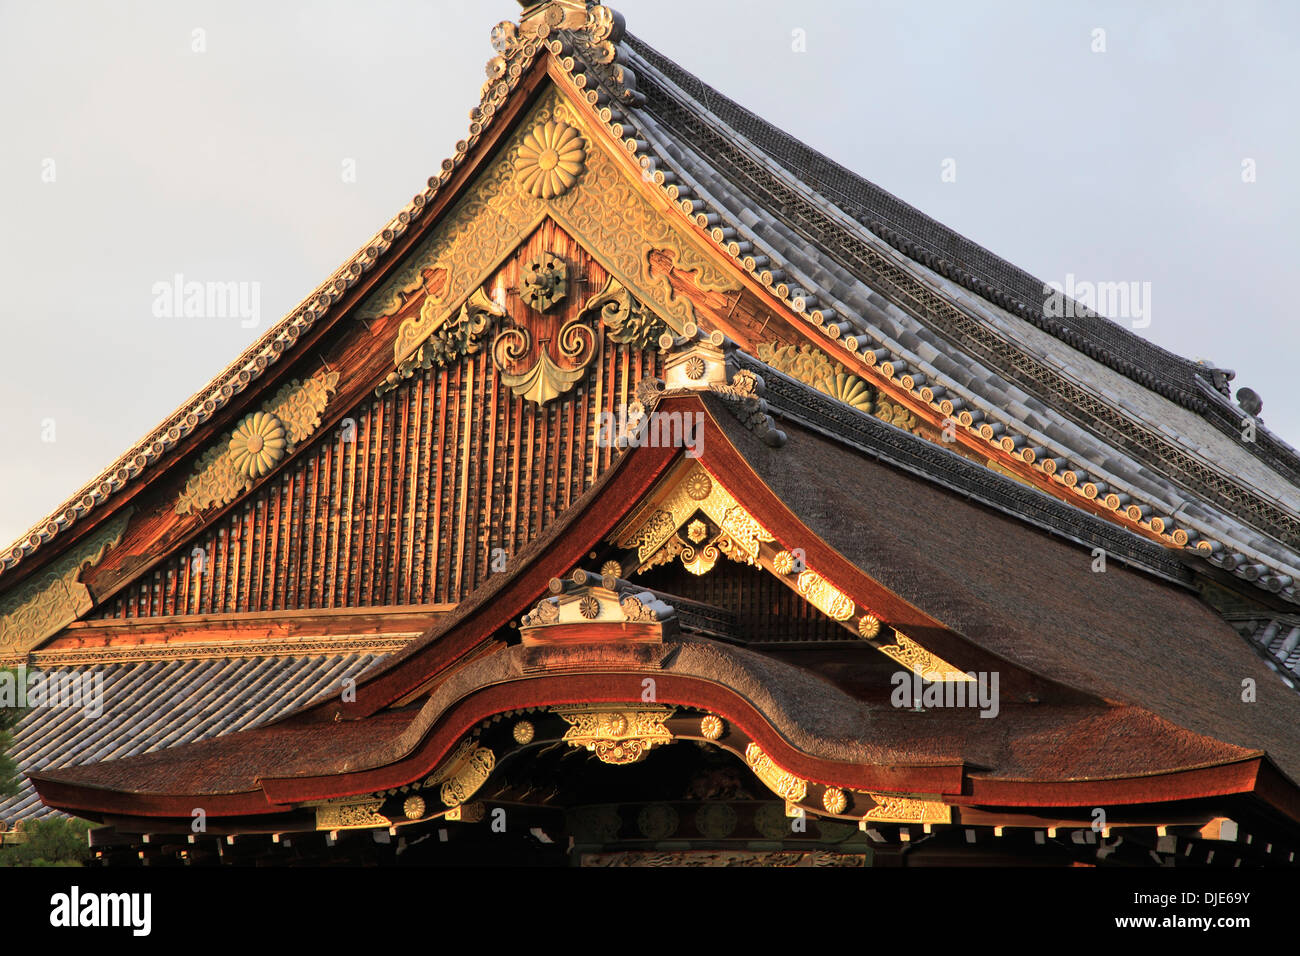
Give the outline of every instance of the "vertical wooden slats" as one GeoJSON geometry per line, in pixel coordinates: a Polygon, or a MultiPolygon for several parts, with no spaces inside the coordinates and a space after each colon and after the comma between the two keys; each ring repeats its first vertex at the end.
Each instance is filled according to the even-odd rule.
{"type": "MultiPolygon", "coordinates": [[[[125,617],[302,608],[456,602],[490,577],[492,548],[504,548],[509,562],[612,465],[619,451],[596,443],[601,411],[617,417],[641,375],[661,374],[662,358],[613,343],[602,332],[587,378],[543,409],[516,396],[500,383],[487,346],[459,363],[418,374],[381,399],[368,399],[347,412],[349,441],[337,424],[301,451],[290,472],[265,483],[252,496],[180,549],[157,573],[148,574],[101,612],[101,616],[125,617]],[[192,548],[205,548],[206,559],[202,573],[190,561],[192,548]]],[[[580,281],[549,318],[553,327],[577,314],[586,295],[602,287],[607,274],[575,246],[566,247],[580,281]]],[[[503,273],[506,288],[513,290],[519,270],[509,263],[503,273]]],[[[527,311],[514,295],[509,307],[517,315],[527,311]]]]}

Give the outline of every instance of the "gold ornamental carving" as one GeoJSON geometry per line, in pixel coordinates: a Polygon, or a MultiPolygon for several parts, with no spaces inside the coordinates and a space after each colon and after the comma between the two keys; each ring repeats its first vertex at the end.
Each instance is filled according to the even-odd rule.
{"type": "Polygon", "coordinates": [[[250,415],[199,458],[195,471],[175,504],[175,512],[183,516],[209,507],[225,505],[247,490],[320,426],[321,415],[336,391],[340,372],[322,372],[303,382],[294,380],[283,387],[255,413],[250,415]]]}
{"type": "Polygon", "coordinates": [[[584,168],[586,157],[585,143],[578,130],[564,122],[552,121],[539,124],[526,134],[518,149],[515,161],[515,169],[523,189],[536,198],[547,200],[560,196],[573,185],[584,168]]]}
{"type": "Polygon", "coordinates": [[[669,329],[658,316],[633,296],[631,292],[614,277],[610,275],[603,289],[588,299],[581,310],[584,317],[598,317],[606,327],[613,341],[649,351],[657,348],[659,337],[669,329]]]}
{"type": "Polygon", "coordinates": [[[501,380],[515,395],[543,406],[568,391],[584,377],[598,350],[597,334],[577,316],[560,327],[557,344],[560,360],[553,359],[545,342],[539,343],[534,360],[521,371],[512,371],[525,362],[533,347],[533,336],[527,328],[510,328],[498,334],[492,346],[492,357],[501,380]]]}
{"type": "Polygon", "coordinates": [[[648,509],[643,509],[615,533],[614,539],[619,546],[626,549],[635,548],[642,566],[647,565],[655,554],[667,546],[673,551],[666,559],[682,555],[684,563],[704,559],[688,544],[675,536],[700,511],[720,529],[708,546],[733,559],[753,563],[758,557],[761,543],[773,541],[773,536],[737,502],[731,494],[698,463],[692,463],[682,472],[662,499],[648,509]],[[675,539],[682,547],[671,544],[675,539]]]}
{"type": "Polygon", "coordinates": [[[285,427],[275,415],[260,411],[249,414],[234,428],[228,448],[235,472],[253,479],[259,478],[270,472],[284,455],[287,442],[285,427]]]}
{"type": "Polygon", "coordinates": [[[842,814],[847,807],[848,801],[847,795],[842,789],[834,787],[827,787],[824,792],[823,797],[823,806],[829,813],[836,814],[842,814]]]}
{"type": "Polygon", "coordinates": [[[876,648],[928,681],[969,682],[974,678],[930,652],[902,633],[894,630],[895,645],[875,643],[876,648]]]}
{"type": "Polygon", "coordinates": [[[725,724],[723,720],[716,715],[708,714],[701,719],[700,730],[702,736],[709,740],[715,741],[721,738],[725,731],[725,724]]]}
{"type": "Polygon", "coordinates": [[[674,735],[663,725],[674,712],[674,708],[613,708],[596,706],[577,708],[553,708],[570,726],[562,739],[571,745],[591,751],[603,762],[611,764],[628,764],[640,762],[653,747],[671,742],[674,735]]]}
{"type": "Polygon", "coordinates": [[[757,347],[757,357],[767,365],[866,413],[873,413],[877,393],[865,380],[844,370],[823,353],[810,345],[780,345],[776,343],[760,343],[757,347]]]}
{"type": "Polygon", "coordinates": [[[882,626],[880,620],[875,616],[868,613],[859,618],[858,623],[858,632],[861,637],[868,640],[873,639],[879,636],[882,626]]]}
{"type": "Polygon", "coordinates": [[[426,813],[427,808],[425,800],[420,795],[413,795],[406,798],[403,803],[403,815],[409,820],[417,820],[423,817],[426,813]]]}
{"type": "Polygon", "coordinates": [[[751,742],[746,747],[745,756],[746,762],[750,768],[767,787],[789,803],[797,803],[803,800],[807,793],[807,782],[801,778],[780,768],[762,749],[757,743],[751,742]]]}
{"type": "Polygon", "coordinates": [[[466,741],[449,763],[443,775],[439,793],[442,804],[453,809],[469,799],[487,780],[495,766],[495,755],[489,748],[477,746],[471,741],[466,741]]]}
{"type": "MultiPolygon", "coordinates": [[[[677,267],[694,273],[703,288],[731,291],[736,287],[729,274],[642,194],[642,184],[628,175],[603,149],[588,149],[580,179],[563,193],[548,200],[532,195],[515,167],[525,145],[525,134],[518,134],[447,212],[442,223],[417,246],[409,258],[358,310],[358,317],[369,323],[401,313],[412,298],[426,295],[425,272],[436,267],[447,271],[438,301],[402,318],[394,344],[394,363],[400,365],[477,289],[545,218],[550,217],[577,240],[623,288],[678,330],[695,318],[690,302],[675,296],[666,273],[651,271],[650,248],[673,249],[677,267]]],[[[585,122],[554,88],[542,96],[525,130],[556,121],[581,131],[585,122]]]]}
{"type": "Polygon", "coordinates": [[[392,822],[378,811],[383,803],[382,799],[374,798],[359,800],[355,798],[347,798],[337,802],[329,802],[315,807],[316,830],[372,829],[378,827],[388,828],[392,822]]]}
{"type": "Polygon", "coordinates": [[[95,602],[88,589],[79,579],[83,570],[99,563],[109,549],[120,542],[128,524],[132,509],[128,506],[116,517],[34,577],[0,598],[0,658],[22,656],[93,608],[95,602]]]}
{"type": "Polygon", "coordinates": [[[846,621],[853,616],[855,608],[854,602],[848,596],[828,582],[813,570],[808,569],[800,573],[796,585],[798,592],[807,600],[833,620],[846,621]]]}
{"type": "Polygon", "coordinates": [[[535,727],[529,720],[521,720],[516,723],[512,729],[512,736],[516,743],[523,745],[529,744],[535,738],[535,727]]]}
{"type": "Polygon", "coordinates": [[[951,822],[951,808],[941,801],[920,799],[898,795],[869,792],[868,796],[877,803],[864,816],[862,822],[931,824],[951,822]]]}
{"type": "MultiPolygon", "coordinates": [[[[376,395],[382,395],[398,386],[401,380],[409,378],[418,370],[445,366],[478,352],[495,321],[507,314],[507,310],[490,297],[483,287],[479,287],[461,307],[457,314],[433,325],[427,339],[410,355],[398,363],[397,367],[376,390],[376,395]]],[[[431,316],[437,313],[442,299],[429,294],[421,309],[420,316],[431,316]]]]}

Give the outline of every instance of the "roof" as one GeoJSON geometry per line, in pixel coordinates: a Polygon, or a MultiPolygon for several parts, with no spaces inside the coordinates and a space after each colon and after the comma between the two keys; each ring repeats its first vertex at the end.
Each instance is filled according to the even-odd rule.
{"type": "Polygon", "coordinates": [[[1059,322],[1042,318],[1042,283],[754,116],[633,36],[621,39],[621,22],[597,5],[581,29],[538,29],[541,7],[527,12],[536,36],[504,29],[467,136],[427,187],[310,297],[139,444],[0,556],[0,579],[28,556],[91,516],[160,460],[169,459],[199,427],[309,337],[357,303],[356,293],[403,257],[470,171],[478,143],[499,130],[518,89],[548,57],[587,88],[655,182],[676,176],[672,196],[694,196],[692,208],[717,210],[723,224],[705,230],[772,288],[785,290],[797,317],[811,318],[838,344],[852,343],[842,360],[878,346],[1005,429],[1004,445],[1037,451],[1039,469],[1049,461],[1108,488],[1147,528],[1154,517],[1213,551],[1226,568],[1296,604],[1300,566],[1300,458],[1260,426],[1256,443],[1238,441],[1240,411],[1204,380],[1202,367],[1166,352],[1109,320],[1090,315],[1059,322]]]}
{"type": "MultiPolygon", "coordinates": [[[[1207,366],[1167,351],[1114,321],[1076,303],[1071,315],[1055,318],[1044,315],[1046,284],[744,108],[630,33],[625,40],[650,69],[638,74],[638,89],[648,97],[644,108],[688,142],[700,143],[705,136],[712,151],[703,153],[713,159],[730,161],[731,181],[788,221],[795,221],[794,210],[765,188],[761,178],[749,170],[735,144],[751,143],[790,175],[908,257],[1043,330],[1073,348],[1184,407],[1200,413],[1233,436],[1240,431],[1239,412],[1225,416],[1223,403],[1212,402],[1206,388],[1227,395],[1207,366]],[[736,136],[730,147],[681,110],[680,96],[722,122],[736,136]]],[[[1293,481],[1300,479],[1300,459],[1295,450],[1267,434],[1258,450],[1272,466],[1284,471],[1293,481]]]]}
{"type": "Polygon", "coordinates": [[[0,821],[47,816],[53,811],[42,805],[27,775],[52,765],[75,766],[139,755],[257,727],[294,710],[322,692],[339,687],[344,678],[355,677],[382,657],[369,654],[339,654],[322,656],[221,658],[117,664],[89,669],[49,668],[41,672],[50,675],[91,676],[102,681],[102,714],[95,717],[81,709],[44,707],[30,709],[14,730],[11,754],[23,776],[18,794],[0,801],[0,821]]]}
{"type": "MultiPolygon", "coordinates": [[[[940,709],[918,724],[888,704],[885,691],[850,696],[799,665],[696,637],[663,647],[660,699],[669,700],[672,675],[718,686],[762,715],[788,746],[828,774],[832,763],[866,772],[959,763],[984,780],[1078,781],[1185,772],[1267,757],[1293,779],[1300,777],[1300,746],[1291,730],[1300,718],[1300,697],[1276,687],[1277,679],[1228,626],[1182,585],[1118,564],[1094,574],[1091,551],[1014,515],[973,501],[933,479],[877,460],[889,447],[866,430],[853,443],[783,416],[784,445],[775,446],[752,431],[753,417],[736,418],[728,401],[708,393],[665,396],[664,403],[699,403],[708,417],[701,461],[781,542],[803,541],[810,561],[889,622],[910,614],[908,632],[959,665],[1004,672],[1003,714],[996,722],[940,709]],[[1244,707],[1239,696],[1243,675],[1259,682],[1259,702],[1244,707]],[[845,475],[853,475],[871,494],[844,495],[845,475]]],[[[387,665],[370,672],[358,685],[358,705],[319,704],[252,734],[94,768],[45,771],[40,785],[61,788],[107,787],[120,793],[173,793],[179,785],[232,794],[287,777],[254,806],[281,802],[341,775],[359,775],[371,790],[401,785],[398,773],[424,775],[472,724],[499,709],[537,706],[553,699],[609,699],[611,662],[586,675],[564,665],[552,675],[537,658],[546,648],[504,647],[493,637],[544,592],[543,579],[567,572],[599,536],[633,508],[675,456],[647,446],[630,450],[518,563],[387,665]],[[495,686],[498,703],[460,714],[495,686]],[[438,723],[460,713],[457,726],[438,723]]],[[[903,433],[875,422],[890,439],[903,433]]]]}

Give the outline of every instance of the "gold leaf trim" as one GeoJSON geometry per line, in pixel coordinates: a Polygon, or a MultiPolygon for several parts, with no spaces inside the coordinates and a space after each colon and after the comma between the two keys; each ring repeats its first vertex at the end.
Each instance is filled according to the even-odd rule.
{"type": "Polygon", "coordinates": [[[797,590],[810,603],[834,620],[845,621],[853,616],[855,609],[853,600],[828,582],[813,570],[809,569],[802,572],[797,579],[797,590]]]}
{"type": "Polygon", "coordinates": [[[877,805],[869,810],[863,818],[863,822],[893,823],[951,823],[951,808],[940,801],[919,799],[900,795],[867,792],[877,805]]]}
{"type": "Polygon", "coordinates": [[[805,798],[807,791],[807,781],[789,772],[782,770],[762,749],[757,743],[752,742],[747,745],[745,753],[746,763],[760,780],[772,791],[790,803],[797,803],[805,798]]]}

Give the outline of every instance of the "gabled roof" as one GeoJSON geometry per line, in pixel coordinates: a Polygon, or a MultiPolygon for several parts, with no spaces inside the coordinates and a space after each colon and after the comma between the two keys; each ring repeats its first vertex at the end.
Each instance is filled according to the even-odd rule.
{"type": "Polygon", "coordinates": [[[400,787],[433,772],[477,722],[509,709],[624,700],[647,672],[657,673],[659,702],[717,711],[788,770],[828,784],[940,794],[955,805],[1077,806],[1098,800],[1135,804],[1249,792],[1300,820],[1300,794],[1274,770],[1300,777],[1300,750],[1290,729],[1300,717],[1300,697],[1285,691],[1224,622],[1179,584],[1118,565],[1094,574],[1090,550],[950,489],[930,455],[906,470],[887,462],[899,442],[934,447],[864,416],[853,441],[821,430],[774,404],[779,433],[754,395],[755,377],[732,366],[735,382],[700,381],[690,392],[666,391],[654,412],[702,415],[699,464],[737,500],[777,548],[800,547],[821,579],[856,606],[962,667],[1002,673],[1002,710],[994,722],[940,708],[912,721],[875,691],[854,697],[825,683],[807,668],[691,635],[647,657],[644,644],[605,637],[598,668],[589,652],[570,657],[564,647],[504,646],[509,624],[552,588],[547,582],[579,565],[689,461],[680,448],[633,446],[547,535],[418,642],[362,678],[353,703],[332,695],[265,729],[159,754],[91,767],[48,770],[35,780],[57,806],[138,817],[173,817],[201,793],[211,814],[263,814],[307,801],[400,787]],[[1244,707],[1239,696],[1243,675],[1259,682],[1259,702],[1244,707]],[[859,476],[863,494],[843,495],[842,475],[859,476]]]}
{"type": "Polygon", "coordinates": [[[759,120],[622,30],[621,19],[604,7],[557,1],[525,10],[523,28],[503,23],[493,36],[497,49],[466,139],[421,193],[317,291],[132,450],[0,557],[0,585],[28,573],[16,566],[66,532],[103,522],[106,504],[121,505],[164,468],[193,453],[240,392],[272,387],[288,375],[283,369],[377,289],[436,222],[549,73],[592,104],[611,137],[707,238],[780,302],[790,321],[805,323],[847,367],[932,413],[956,414],[972,435],[986,433],[988,454],[1025,471],[1069,501],[1076,487],[1085,508],[1113,498],[1113,521],[1175,546],[1195,545],[1226,570],[1295,604],[1299,600],[1292,577],[1300,576],[1300,467],[1294,454],[1261,428],[1253,446],[1230,441],[1239,412],[1202,380],[1202,370],[1104,319],[1088,316],[1062,323],[1042,320],[1040,283],[759,120]]]}

